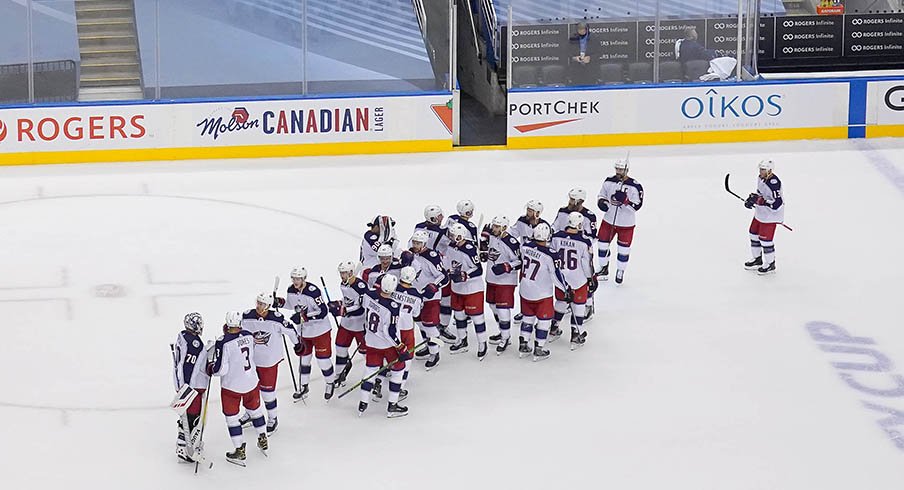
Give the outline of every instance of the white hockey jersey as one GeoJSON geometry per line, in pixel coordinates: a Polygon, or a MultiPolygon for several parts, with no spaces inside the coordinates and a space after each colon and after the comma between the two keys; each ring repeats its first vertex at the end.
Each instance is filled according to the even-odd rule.
{"type": "Polygon", "coordinates": [[[447,230],[451,225],[455,223],[459,223],[465,226],[468,231],[470,235],[466,239],[476,244],[479,234],[477,227],[471,220],[467,220],[463,218],[458,214],[454,214],[448,217],[445,226],[447,230]]]}
{"type": "Polygon", "coordinates": [[[487,263],[486,282],[490,284],[501,285],[517,285],[519,280],[520,271],[522,263],[520,245],[519,241],[514,237],[505,233],[502,238],[490,234],[487,250],[487,263]],[[512,268],[511,272],[505,273],[500,275],[493,272],[493,265],[508,263],[512,268]]]}
{"type": "Polygon", "coordinates": [[[572,234],[561,231],[554,234],[550,241],[550,248],[558,258],[558,265],[562,273],[563,278],[567,285],[576,290],[585,285],[593,274],[592,261],[593,254],[591,240],[581,232],[572,234]]]}
{"type": "MultiPolygon", "coordinates": [[[[447,248],[448,248],[450,241],[447,235],[447,229],[441,226],[424,221],[415,225],[414,231],[422,230],[426,232],[428,236],[427,248],[444,255],[447,248]]],[[[409,239],[408,246],[409,250],[413,245],[409,239]]]]}
{"type": "MultiPolygon", "coordinates": [[[[444,267],[442,258],[437,252],[427,249],[419,254],[415,253],[411,266],[418,272],[413,286],[419,291],[424,292],[424,288],[429,284],[435,284],[439,290],[448,283],[448,276],[444,267]]],[[[439,300],[442,292],[438,291],[432,295],[424,295],[423,301],[439,300]]]]}
{"type": "Polygon", "coordinates": [[[522,264],[519,292],[521,297],[530,301],[536,301],[553,296],[555,286],[565,291],[564,280],[556,263],[555,253],[546,246],[542,246],[534,242],[521,246],[522,264]]]}
{"type": "MultiPolygon", "coordinates": [[[[582,232],[591,238],[595,238],[597,235],[597,216],[587,208],[582,206],[582,207],[579,211],[584,217],[582,232]]],[[[553,223],[552,228],[553,232],[564,231],[567,226],[569,214],[574,211],[569,210],[568,207],[563,207],[558,210],[557,215],[553,223]]]]}
{"type": "Polygon", "coordinates": [[[340,285],[340,289],[343,296],[343,303],[345,310],[345,315],[342,317],[341,324],[344,328],[350,331],[357,332],[364,330],[364,309],[362,303],[363,298],[367,293],[367,285],[362,279],[355,278],[351,285],[344,282],[340,285]]]}
{"type": "Polygon", "coordinates": [[[254,352],[255,344],[252,334],[244,330],[237,333],[228,333],[218,339],[215,344],[213,357],[210,361],[213,363],[212,370],[213,375],[221,377],[220,386],[225,389],[238,393],[248,393],[258,386],[259,381],[254,360],[254,352]]]}
{"type": "Polygon", "coordinates": [[[781,181],[774,173],[766,179],[757,178],[757,193],[765,202],[764,204],[755,206],[755,216],[758,221],[762,223],[782,223],[784,220],[784,201],[781,181]]]}
{"type": "Polygon", "coordinates": [[[605,180],[598,195],[598,205],[604,213],[603,220],[608,223],[620,227],[628,227],[635,226],[636,222],[635,213],[643,206],[644,192],[642,186],[634,179],[629,177],[623,182],[614,174],[605,180]],[[620,191],[626,193],[629,200],[629,204],[621,204],[615,203],[614,194],[620,191]],[[613,223],[613,219],[618,221],[613,223]]]}
{"type": "Polygon", "coordinates": [[[393,249],[393,255],[397,258],[399,251],[399,243],[397,239],[391,238],[385,242],[380,241],[380,237],[376,234],[369,231],[365,234],[360,247],[360,260],[364,268],[372,267],[380,261],[377,255],[378,248],[385,243],[390,245],[393,249]]]}
{"type": "Polygon", "coordinates": [[[285,308],[295,312],[291,318],[294,323],[300,326],[300,331],[303,338],[314,338],[330,331],[332,327],[327,318],[328,310],[319,288],[310,282],[307,282],[301,291],[293,285],[288,287],[285,308]]]}
{"type": "Polygon", "coordinates": [[[423,299],[421,294],[414,288],[405,288],[400,286],[392,295],[392,299],[396,301],[400,306],[398,325],[399,330],[413,330],[415,325],[414,318],[420,315],[421,310],[423,306],[423,299]]]}
{"type": "Polygon", "coordinates": [[[395,347],[400,343],[397,329],[400,311],[400,305],[394,300],[382,297],[374,291],[369,291],[367,296],[363,297],[363,302],[365,310],[365,343],[368,348],[383,349],[395,347]]]}
{"type": "Polygon", "coordinates": [[[456,273],[460,271],[464,272],[467,276],[466,280],[462,282],[451,281],[451,287],[453,292],[462,295],[480,292],[484,290],[483,269],[479,256],[477,247],[471,243],[466,241],[459,245],[450,244],[446,254],[443,259],[444,266],[449,271],[450,277],[454,278],[456,273]]]}
{"type": "Polygon", "coordinates": [[[366,269],[362,272],[363,279],[369,289],[375,289],[378,281],[385,274],[389,274],[399,278],[402,265],[397,261],[393,260],[388,268],[383,268],[381,264],[377,263],[374,267],[366,269]]]}
{"type": "Polygon", "coordinates": [[[242,329],[252,334],[255,343],[254,360],[256,366],[265,367],[272,367],[284,359],[284,345],[281,337],[286,334],[294,345],[298,343],[299,334],[295,327],[286,320],[280,312],[269,310],[262,318],[254,308],[243,312],[241,325],[242,329]]]}
{"type": "Polygon", "coordinates": [[[536,224],[531,224],[526,215],[518,218],[518,220],[510,227],[509,234],[519,240],[522,245],[533,240],[533,231],[536,225],[542,223],[550,224],[543,219],[541,217],[536,224]]]}

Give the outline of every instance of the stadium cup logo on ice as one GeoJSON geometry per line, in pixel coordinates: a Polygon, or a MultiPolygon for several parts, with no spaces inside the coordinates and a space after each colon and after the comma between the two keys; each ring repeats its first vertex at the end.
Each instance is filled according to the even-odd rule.
{"type": "Polygon", "coordinates": [[[232,111],[229,121],[224,123],[224,118],[215,114],[206,118],[195,125],[201,129],[200,136],[211,136],[215,140],[225,133],[237,132],[251,129],[260,128],[260,119],[251,119],[249,111],[243,107],[235,107],[232,111]]]}
{"type": "Polygon", "coordinates": [[[756,94],[744,95],[722,95],[715,89],[710,89],[701,97],[693,96],[685,99],[682,103],[680,109],[683,117],[689,120],[708,120],[725,121],[760,118],[770,118],[779,116],[783,112],[782,101],[782,95],[777,93],[764,96],[756,94]]]}
{"type": "MultiPolygon", "coordinates": [[[[899,85],[891,88],[885,93],[885,103],[888,108],[894,111],[904,111],[904,85],[899,85]]],[[[2,140],[3,133],[0,130],[0,140],[2,140]]]]}
{"type": "Polygon", "coordinates": [[[6,137],[8,132],[8,128],[7,127],[3,122],[4,121],[0,121],[0,142],[2,142],[6,137]]]}

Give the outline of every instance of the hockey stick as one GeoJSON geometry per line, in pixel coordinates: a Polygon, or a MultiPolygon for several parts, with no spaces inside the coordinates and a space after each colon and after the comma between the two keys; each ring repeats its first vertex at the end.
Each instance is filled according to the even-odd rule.
{"type": "MultiPolygon", "coordinates": [[[[293,383],[293,386],[296,392],[298,391],[298,386],[295,375],[294,368],[291,361],[291,356],[286,339],[285,340],[285,335],[281,335],[284,345],[286,355],[286,359],[288,364],[293,383]]],[[[280,279],[278,275],[275,278],[273,290],[273,295],[274,307],[275,304],[277,292],[279,285],[280,279]]]]}
{"type": "MultiPolygon", "coordinates": [[[[321,283],[323,287],[323,290],[327,300],[328,304],[332,302],[324,279],[321,275],[320,277],[321,283]]],[[[336,316],[330,312],[330,316],[331,316],[337,329],[338,329],[339,323],[336,316]]]]}
{"type": "MultiPolygon", "coordinates": [[[[730,189],[729,182],[730,175],[731,174],[727,173],[724,180],[724,186],[726,191],[730,194],[742,201],[746,203],[746,199],[734,192],[730,189]]],[[[789,226],[784,223],[777,223],[784,227],[790,231],[794,230],[789,226]]]]}
{"type": "MultiPolygon", "coordinates": [[[[361,345],[358,342],[356,348],[353,354],[349,358],[349,362],[344,366],[343,370],[340,374],[341,379],[345,379],[351,370],[352,364],[350,361],[356,356],[359,351],[361,345]]],[[[332,302],[326,285],[323,277],[319,276],[328,302],[332,302]]],[[[337,329],[339,328],[339,322],[335,315],[331,314],[337,329]]]]}
{"type": "MultiPolygon", "coordinates": [[[[205,392],[204,405],[201,418],[199,436],[196,444],[193,437],[188,443],[192,444],[193,452],[199,449],[203,443],[203,434],[206,426],[208,406],[209,406],[209,397],[212,380],[212,376],[208,376],[208,381],[207,388],[205,392]]],[[[196,461],[194,473],[198,474],[200,463],[203,458],[203,449],[202,451],[202,457],[196,461]]],[[[208,469],[213,468],[213,462],[210,462],[208,469]]]]}
{"type": "MultiPolygon", "coordinates": [[[[364,383],[375,377],[383,374],[394,364],[401,361],[397,358],[393,363],[389,363],[376,372],[364,378],[360,381],[340,394],[336,397],[341,399],[341,398],[354,391],[360,387],[364,383]]],[[[428,340],[425,340],[406,351],[410,354],[427,344],[428,340]]]]}

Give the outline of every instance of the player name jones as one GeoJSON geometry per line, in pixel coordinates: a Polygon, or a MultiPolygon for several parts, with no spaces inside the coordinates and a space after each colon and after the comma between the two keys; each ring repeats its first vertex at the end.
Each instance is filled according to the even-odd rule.
{"type": "Polygon", "coordinates": [[[210,136],[215,140],[229,133],[248,131],[261,132],[268,135],[277,134],[342,133],[384,131],[384,107],[367,107],[329,108],[264,111],[260,117],[254,117],[245,107],[236,107],[232,112],[231,117],[227,115],[212,115],[197,123],[196,127],[200,128],[200,136],[210,136]]]}

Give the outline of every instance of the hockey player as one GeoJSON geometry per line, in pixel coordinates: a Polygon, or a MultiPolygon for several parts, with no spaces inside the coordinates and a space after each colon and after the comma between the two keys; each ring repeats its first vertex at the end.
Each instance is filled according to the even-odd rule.
{"type": "Polygon", "coordinates": [[[571,337],[572,349],[584,344],[586,336],[583,326],[589,289],[594,273],[592,266],[592,243],[589,237],[583,233],[585,216],[579,212],[571,212],[565,230],[555,233],[550,240],[550,247],[558,256],[558,266],[566,283],[572,289],[569,291],[556,288],[555,292],[554,317],[550,334],[550,342],[562,334],[559,325],[570,306],[572,312],[571,317],[571,337]]]}
{"type": "Polygon", "coordinates": [[[198,393],[180,418],[178,425],[179,429],[177,441],[177,456],[187,462],[195,462],[195,448],[187,446],[190,435],[199,422],[202,402],[209,378],[205,371],[207,353],[201,336],[203,332],[203,320],[200,313],[193,312],[186,315],[183,320],[183,330],[178,334],[176,342],[172,344],[174,360],[174,384],[177,393],[183,391],[186,385],[198,393]]]}
{"type": "Polygon", "coordinates": [[[598,197],[598,206],[604,213],[598,234],[598,252],[601,269],[595,274],[604,280],[608,278],[609,250],[611,241],[617,237],[618,251],[617,271],[615,280],[617,284],[621,284],[628,260],[636,223],[635,214],[643,205],[644,192],[640,183],[628,176],[628,161],[619,159],[615,163],[615,175],[606,178],[600,190],[598,197]]]}
{"type": "Polygon", "coordinates": [[[208,375],[220,377],[222,408],[235,450],[226,454],[227,461],[245,467],[246,452],[243,433],[238,413],[240,404],[250,413],[251,421],[258,434],[258,448],[265,453],[269,448],[263,411],[260,402],[259,380],[254,360],[254,352],[255,345],[253,337],[249,332],[241,330],[242,312],[229,312],[226,317],[225,334],[218,339],[214,345],[207,366],[208,375]]]}
{"type": "Polygon", "coordinates": [[[468,240],[474,243],[477,243],[478,231],[477,226],[471,220],[474,214],[474,210],[475,208],[473,202],[469,200],[462,200],[457,203],[456,209],[458,214],[450,215],[446,223],[447,229],[456,223],[460,223],[466,227],[470,234],[468,240]]]}
{"type": "MultiPolygon", "coordinates": [[[[287,336],[298,351],[299,347],[299,334],[293,325],[286,320],[280,312],[270,309],[271,303],[271,294],[265,292],[258,295],[256,301],[256,307],[243,312],[241,324],[243,330],[252,334],[255,346],[254,351],[254,360],[259,380],[260,391],[267,413],[267,433],[272,434],[277,428],[278,424],[276,387],[277,383],[279,365],[284,359],[284,344],[282,340],[283,335],[287,336]]],[[[250,421],[250,415],[246,412],[241,421],[243,425],[250,421]]]]}
{"type": "Polygon", "coordinates": [[[534,228],[541,223],[550,224],[540,217],[544,208],[543,204],[537,200],[531,200],[526,203],[526,211],[525,215],[520,217],[512,226],[509,234],[515,237],[522,245],[532,240],[534,228]]]}
{"type": "MultiPolygon", "coordinates": [[[[597,219],[595,214],[583,205],[586,200],[587,192],[582,188],[574,188],[569,191],[568,196],[569,198],[568,205],[559,209],[556,217],[553,223],[553,232],[556,233],[565,230],[568,224],[569,214],[573,212],[578,212],[584,217],[581,228],[582,233],[586,235],[591,241],[591,252],[598,233],[597,226],[597,219]]],[[[595,274],[591,281],[586,303],[585,307],[586,315],[586,319],[589,320],[593,313],[593,292],[596,290],[597,280],[595,274]]],[[[592,266],[592,256],[591,254],[591,268],[592,266]]]]}
{"type": "Polygon", "coordinates": [[[503,353],[510,344],[511,310],[514,306],[514,292],[517,284],[522,262],[521,258],[520,243],[516,238],[508,234],[509,221],[507,217],[499,215],[493,218],[487,229],[483,230],[481,245],[487,250],[486,301],[490,306],[499,328],[499,333],[489,337],[489,343],[497,345],[496,349],[497,355],[503,353]]]}
{"type": "Polygon", "coordinates": [[[399,262],[393,258],[394,250],[388,245],[385,244],[380,246],[377,252],[379,262],[372,267],[364,269],[362,273],[362,278],[367,285],[369,289],[375,289],[377,282],[382,275],[386,274],[390,274],[398,277],[401,266],[399,262]]]}
{"type": "Polygon", "coordinates": [[[398,404],[405,362],[410,358],[410,353],[401,341],[397,330],[400,311],[400,305],[391,298],[398,284],[398,279],[393,275],[386,274],[382,278],[377,291],[370,291],[364,299],[366,335],[365,340],[368,347],[366,358],[366,370],[363,377],[364,381],[361,386],[361,400],[359,404],[359,417],[366,411],[374,384],[368,379],[381,369],[384,359],[390,367],[390,389],[387,417],[392,418],[408,415],[408,408],[398,404]]]}
{"type": "Polygon", "coordinates": [[[393,251],[398,245],[395,230],[395,222],[391,217],[379,215],[366,225],[370,228],[365,234],[360,247],[360,260],[365,268],[373,267],[378,261],[377,252],[381,245],[388,244],[393,251]]]}
{"type": "Polygon", "coordinates": [[[554,287],[566,291],[570,291],[557,266],[555,254],[548,246],[551,234],[550,228],[545,222],[534,227],[533,241],[521,246],[522,265],[519,289],[521,300],[521,310],[524,316],[521,328],[519,347],[519,358],[531,353],[529,342],[535,323],[536,331],[533,353],[533,361],[539,361],[549,357],[549,351],[545,349],[550,323],[554,315],[553,297],[554,287]]]}
{"type": "Polygon", "coordinates": [[[353,338],[357,345],[357,349],[363,356],[366,352],[366,347],[364,343],[364,310],[361,302],[368,290],[366,283],[362,280],[355,276],[355,265],[350,261],[339,263],[338,270],[341,281],[340,288],[343,297],[342,301],[336,300],[328,305],[331,313],[337,317],[341,317],[336,337],[336,359],[337,385],[343,385],[353,365],[348,352],[353,338]]]}
{"type": "Polygon", "coordinates": [[[458,342],[449,349],[452,354],[468,352],[467,327],[467,319],[470,318],[473,322],[478,341],[478,359],[484,360],[487,350],[487,339],[485,322],[483,313],[484,305],[484,295],[483,268],[479,258],[477,247],[467,240],[469,232],[464,225],[456,223],[450,227],[450,236],[451,242],[444,259],[444,264],[448,272],[452,285],[451,305],[455,318],[458,342]]]}
{"type": "MultiPolygon", "coordinates": [[[[415,348],[415,318],[420,317],[423,306],[423,298],[420,292],[413,287],[417,274],[416,270],[410,266],[401,268],[399,283],[391,298],[401,305],[398,323],[400,340],[409,352],[413,352],[415,348]]],[[[409,358],[406,362],[402,380],[402,387],[399,400],[404,400],[408,393],[404,388],[410,373],[411,359],[409,358]]]]}
{"type": "Polygon", "coordinates": [[[762,275],[774,273],[776,269],[773,240],[776,226],[784,221],[784,204],[781,181],[773,172],[774,168],[774,163],[770,158],[759,162],[759,173],[756,192],[750,194],[744,205],[749,209],[755,208],[755,214],[749,228],[752,256],[752,260],[745,263],[745,268],[749,270],[757,270],[758,274],[762,275]]]}
{"type": "Polygon", "coordinates": [[[308,273],[304,267],[295,267],[291,273],[292,284],[287,290],[287,296],[285,302],[285,308],[295,311],[291,319],[295,324],[300,325],[303,349],[300,355],[299,370],[299,389],[293,396],[294,400],[304,399],[308,396],[312,357],[316,356],[325,384],[324,398],[328,400],[332,397],[334,389],[334,372],[332,361],[331,325],[327,318],[328,310],[319,288],[315,285],[306,281],[308,273]]]}
{"type": "Polygon", "coordinates": [[[436,252],[427,248],[428,234],[423,230],[417,230],[411,239],[412,246],[408,253],[402,252],[402,263],[409,262],[416,272],[416,278],[413,284],[415,288],[422,293],[423,303],[420,316],[415,318],[421,330],[422,337],[428,340],[427,348],[417,353],[418,359],[427,359],[425,366],[428,371],[438,364],[440,357],[440,345],[434,340],[441,336],[444,341],[453,343],[457,340],[455,336],[440,327],[441,290],[449,283],[447,272],[442,263],[442,257],[436,252]]]}
{"type": "MultiPolygon", "coordinates": [[[[441,255],[445,255],[449,245],[448,229],[442,226],[444,218],[442,209],[437,205],[427,205],[424,210],[424,215],[425,221],[415,225],[414,232],[421,230],[427,233],[428,240],[427,244],[427,248],[436,252],[441,255]]],[[[447,332],[450,322],[452,314],[451,305],[451,285],[448,284],[441,289],[440,310],[440,332],[441,330],[443,340],[448,343],[452,342],[453,335],[447,332]]],[[[409,242],[409,247],[413,246],[413,243],[409,242]]]]}

